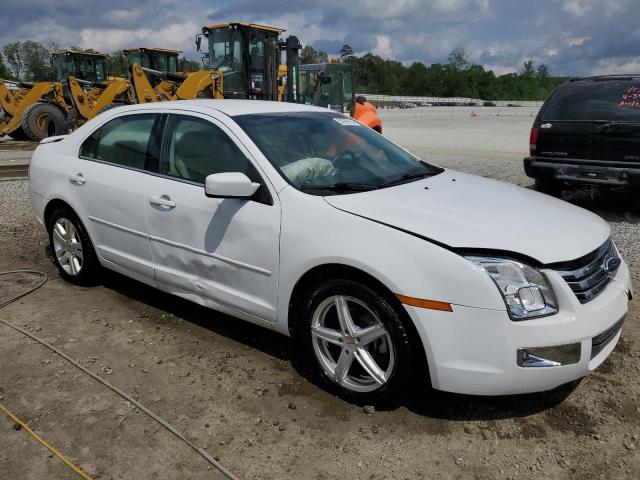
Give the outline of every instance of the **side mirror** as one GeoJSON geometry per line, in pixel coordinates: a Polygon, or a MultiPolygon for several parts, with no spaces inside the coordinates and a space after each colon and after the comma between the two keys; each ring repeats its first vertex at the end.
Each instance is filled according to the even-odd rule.
{"type": "Polygon", "coordinates": [[[195,42],[197,49],[198,52],[201,52],[201,41],[202,37],[200,33],[199,35],[196,35],[196,39],[195,42]]]}
{"type": "Polygon", "coordinates": [[[245,174],[238,172],[226,172],[222,173],[208,175],[205,180],[205,196],[215,198],[250,198],[258,189],[261,185],[251,181],[245,174]]]}

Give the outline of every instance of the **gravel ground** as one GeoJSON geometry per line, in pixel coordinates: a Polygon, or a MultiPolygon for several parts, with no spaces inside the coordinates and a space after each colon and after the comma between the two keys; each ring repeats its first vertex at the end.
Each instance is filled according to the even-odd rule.
{"type": "MultiPolygon", "coordinates": [[[[29,211],[26,181],[0,181],[0,271],[31,267],[51,274],[46,287],[1,311],[2,317],[57,346],[161,415],[242,478],[272,479],[329,478],[383,479],[452,478],[503,479],[580,478],[637,479],[640,475],[640,412],[638,302],[633,302],[619,345],[606,362],[590,377],[552,392],[514,397],[484,398],[437,393],[416,394],[400,407],[367,415],[361,406],[349,404],[329,395],[299,374],[287,338],[158,292],[114,274],[106,275],[103,284],[90,290],[62,283],[47,257],[46,240],[29,211]]],[[[95,478],[221,478],[206,462],[132,406],[38,344],[0,324],[0,401],[95,478]]],[[[522,108],[510,116],[489,116],[483,108],[475,118],[462,109],[447,112],[435,109],[381,112],[387,134],[433,163],[527,186],[531,184],[521,170],[531,118],[522,108]],[[432,131],[449,132],[457,141],[433,139],[432,131]]],[[[0,470],[6,478],[71,478],[71,472],[0,413],[0,470]]],[[[619,194],[588,192],[565,196],[567,200],[600,214],[611,224],[615,240],[629,264],[636,287],[640,282],[640,246],[635,198],[619,194]]],[[[0,302],[31,282],[25,276],[0,284],[0,302]]]]}

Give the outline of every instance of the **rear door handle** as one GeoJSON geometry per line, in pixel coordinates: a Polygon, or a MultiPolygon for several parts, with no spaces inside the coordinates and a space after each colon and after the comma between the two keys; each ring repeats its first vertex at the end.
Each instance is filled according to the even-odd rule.
{"type": "Polygon", "coordinates": [[[79,173],[75,175],[70,175],[69,178],[70,182],[76,185],[82,185],[86,183],[86,179],[84,177],[82,173],[79,173]]]}
{"type": "Polygon", "coordinates": [[[169,198],[171,197],[164,195],[163,196],[157,197],[154,196],[150,197],[149,202],[154,205],[170,208],[174,208],[177,204],[169,198]]]}

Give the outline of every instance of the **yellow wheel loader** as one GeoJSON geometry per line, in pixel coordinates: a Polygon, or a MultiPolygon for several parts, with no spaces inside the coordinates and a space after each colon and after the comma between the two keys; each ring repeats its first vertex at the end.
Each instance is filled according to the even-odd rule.
{"type": "Polygon", "coordinates": [[[51,62],[56,67],[58,81],[52,82],[21,83],[0,81],[0,104],[4,112],[3,120],[0,124],[0,135],[8,135],[16,139],[26,139],[39,141],[48,136],[63,134],[99,113],[105,106],[110,104],[117,98],[126,97],[127,85],[125,79],[115,79],[105,80],[104,67],[105,55],[93,52],[80,52],[69,50],[63,50],[52,53],[51,62]]]}
{"type": "Polygon", "coordinates": [[[17,140],[33,140],[38,141],[47,136],[63,134],[66,129],[66,116],[70,109],[65,101],[61,82],[41,82],[31,83],[0,80],[0,105],[4,114],[0,119],[0,136],[7,135],[17,140]]]}
{"type": "Polygon", "coordinates": [[[105,72],[105,61],[106,55],[96,52],[78,52],[70,50],[55,51],[51,59],[56,65],[58,73],[58,78],[63,85],[65,97],[72,107],[70,111],[69,120],[70,127],[74,129],[97,115],[115,103],[125,104],[130,102],[128,98],[128,84],[126,78],[107,76],[105,72]]]}
{"type": "Polygon", "coordinates": [[[176,100],[200,98],[222,98],[222,78],[214,73],[207,70],[185,73],[177,72],[180,51],[165,49],[144,47],[146,48],[128,49],[123,51],[129,62],[130,75],[129,79],[131,100],[135,103],[145,103],[159,101],[176,100]]]}

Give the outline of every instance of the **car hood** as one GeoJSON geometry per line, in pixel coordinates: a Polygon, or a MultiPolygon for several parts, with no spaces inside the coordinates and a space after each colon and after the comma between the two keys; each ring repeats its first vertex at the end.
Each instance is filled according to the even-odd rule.
{"type": "Polygon", "coordinates": [[[425,179],[387,188],[354,194],[328,196],[324,199],[335,208],[415,234],[455,249],[487,249],[515,253],[530,257],[543,264],[573,260],[593,251],[606,241],[611,232],[607,223],[595,214],[555,198],[511,184],[449,170],[442,173],[425,179]]]}

